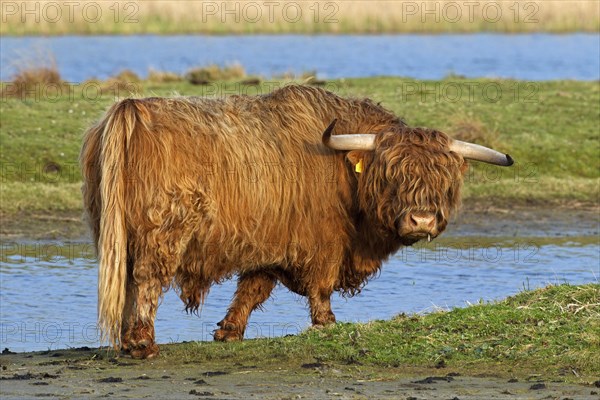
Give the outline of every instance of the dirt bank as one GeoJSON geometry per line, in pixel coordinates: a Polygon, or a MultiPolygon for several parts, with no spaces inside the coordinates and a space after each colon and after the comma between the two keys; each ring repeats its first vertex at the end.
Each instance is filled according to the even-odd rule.
{"type": "MultiPolygon", "coordinates": [[[[513,207],[506,205],[500,207],[479,202],[475,203],[466,202],[461,211],[453,220],[442,237],[470,235],[497,236],[582,236],[598,235],[600,229],[600,205],[568,203],[553,207],[546,205],[520,205],[513,207]]],[[[88,229],[79,211],[35,212],[22,211],[17,213],[0,214],[0,240],[5,241],[16,240],[45,240],[90,241],[88,229]]]]}
{"type": "Polygon", "coordinates": [[[170,352],[179,345],[162,345],[163,353],[157,360],[141,361],[124,358],[113,359],[106,351],[88,348],[30,353],[6,354],[0,355],[0,398],[15,399],[39,397],[62,398],[92,398],[249,399],[458,399],[580,399],[599,398],[600,384],[572,384],[548,381],[538,375],[515,375],[501,369],[496,373],[483,376],[466,376],[445,368],[439,369],[382,368],[359,365],[342,365],[285,361],[267,364],[260,360],[255,363],[239,363],[215,360],[200,366],[170,356],[170,352]]]}

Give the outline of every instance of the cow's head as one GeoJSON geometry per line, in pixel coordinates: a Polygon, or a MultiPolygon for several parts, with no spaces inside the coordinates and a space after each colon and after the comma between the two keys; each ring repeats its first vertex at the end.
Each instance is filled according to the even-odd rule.
{"type": "Polygon", "coordinates": [[[369,134],[331,135],[336,121],[333,121],[323,134],[323,143],[330,148],[346,152],[346,157],[355,167],[358,183],[358,197],[361,208],[372,222],[377,221],[382,228],[393,234],[397,234],[403,244],[410,245],[421,239],[431,239],[436,237],[445,229],[451,214],[459,205],[463,176],[467,169],[468,165],[466,160],[470,159],[507,167],[513,164],[512,157],[485,147],[452,139],[442,132],[419,128],[411,128],[399,125],[377,134],[369,134]]]}

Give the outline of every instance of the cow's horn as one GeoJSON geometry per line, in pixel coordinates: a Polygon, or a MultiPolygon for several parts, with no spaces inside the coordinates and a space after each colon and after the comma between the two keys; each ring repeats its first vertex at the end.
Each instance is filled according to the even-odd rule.
{"type": "Polygon", "coordinates": [[[450,144],[450,150],[460,155],[464,158],[488,163],[500,166],[509,166],[513,165],[514,161],[510,155],[501,153],[492,149],[479,145],[458,140],[452,140],[450,144]]]}
{"type": "Polygon", "coordinates": [[[323,143],[328,147],[332,149],[345,151],[356,150],[375,150],[375,135],[369,134],[352,134],[336,135],[332,136],[331,134],[338,119],[334,119],[330,125],[326,129],[323,133],[322,138],[323,143]]]}

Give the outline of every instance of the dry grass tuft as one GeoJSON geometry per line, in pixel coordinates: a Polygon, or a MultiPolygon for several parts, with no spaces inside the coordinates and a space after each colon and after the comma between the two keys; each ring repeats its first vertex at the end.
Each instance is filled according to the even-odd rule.
{"type": "Polygon", "coordinates": [[[55,61],[52,56],[46,55],[41,59],[39,53],[37,56],[28,60],[26,59],[16,62],[18,66],[16,72],[13,76],[10,83],[4,86],[1,93],[2,98],[10,97],[24,99],[27,94],[33,92],[43,90],[45,86],[53,85],[59,88],[66,84],[62,80],[55,61]]]}
{"type": "Polygon", "coordinates": [[[246,75],[245,69],[239,64],[234,64],[223,67],[213,64],[205,67],[194,68],[188,71],[185,75],[185,79],[189,82],[196,85],[201,85],[216,81],[227,81],[235,79],[243,79],[246,75]]]}
{"type": "Polygon", "coordinates": [[[178,74],[172,72],[155,70],[150,68],[147,80],[154,83],[163,83],[178,82],[183,81],[183,77],[178,74]]]}
{"type": "Polygon", "coordinates": [[[287,81],[297,81],[306,82],[317,79],[317,70],[306,70],[298,73],[291,71],[287,71],[280,74],[275,74],[272,78],[287,81]]]}
{"type": "Polygon", "coordinates": [[[112,94],[116,97],[128,96],[134,94],[141,94],[143,91],[141,83],[141,78],[133,71],[125,69],[100,84],[102,94],[112,94]]]}
{"type": "Polygon", "coordinates": [[[127,82],[140,82],[141,78],[134,72],[128,69],[125,69],[113,76],[111,79],[118,81],[127,82]]]}
{"type": "Polygon", "coordinates": [[[451,118],[451,125],[448,132],[450,136],[456,139],[471,142],[493,148],[499,148],[499,133],[494,129],[488,128],[482,121],[475,117],[464,114],[451,118]]]}

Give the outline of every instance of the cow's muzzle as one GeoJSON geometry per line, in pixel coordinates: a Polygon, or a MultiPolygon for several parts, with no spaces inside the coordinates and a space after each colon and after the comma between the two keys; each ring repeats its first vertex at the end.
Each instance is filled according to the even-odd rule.
{"type": "Polygon", "coordinates": [[[429,241],[438,236],[440,232],[438,226],[437,216],[435,212],[419,211],[413,211],[405,214],[400,220],[398,232],[401,237],[409,240],[416,241],[424,239],[428,239],[429,241]]]}

